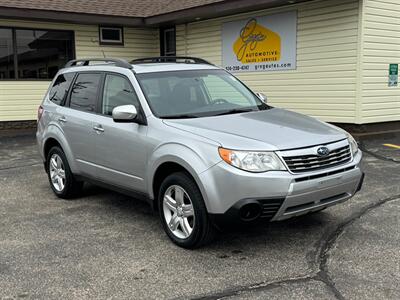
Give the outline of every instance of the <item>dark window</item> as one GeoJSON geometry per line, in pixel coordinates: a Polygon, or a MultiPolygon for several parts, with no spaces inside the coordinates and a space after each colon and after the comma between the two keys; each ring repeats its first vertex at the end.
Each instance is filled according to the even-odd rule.
{"type": "Polygon", "coordinates": [[[74,58],[73,31],[47,30],[21,29],[13,28],[11,29],[0,29],[0,79],[52,79],[60,68],[64,66],[66,62],[74,58]]]}
{"type": "Polygon", "coordinates": [[[160,31],[160,35],[161,39],[160,42],[161,56],[175,56],[176,54],[176,37],[175,28],[174,27],[172,28],[161,29],[160,31]]]}
{"type": "Polygon", "coordinates": [[[67,61],[73,58],[72,39],[72,32],[39,30],[17,30],[16,32],[16,37],[18,69],[18,77],[26,79],[49,79],[53,78],[58,70],[59,69],[64,66],[67,61]]]}
{"type": "Polygon", "coordinates": [[[109,45],[122,45],[124,44],[123,35],[123,28],[121,27],[103,27],[99,26],[99,32],[100,44],[109,45]]]}
{"type": "Polygon", "coordinates": [[[115,107],[123,105],[135,105],[138,109],[139,102],[136,94],[134,90],[129,81],[125,78],[121,76],[113,75],[107,75],[105,80],[103,96],[102,113],[106,115],[112,115],[112,112],[115,107]]]}
{"type": "Polygon", "coordinates": [[[13,34],[11,29],[0,29],[0,79],[11,79],[15,77],[14,66],[14,51],[13,38],[13,34]]]}
{"type": "Polygon", "coordinates": [[[72,89],[70,103],[70,107],[76,109],[85,111],[94,112],[96,105],[98,93],[98,88],[100,84],[101,74],[83,73],[78,75],[72,89]]]}
{"type": "Polygon", "coordinates": [[[67,94],[72,81],[74,77],[75,73],[66,73],[58,76],[53,86],[50,91],[49,95],[49,99],[53,102],[59,105],[63,103],[67,94]]]}

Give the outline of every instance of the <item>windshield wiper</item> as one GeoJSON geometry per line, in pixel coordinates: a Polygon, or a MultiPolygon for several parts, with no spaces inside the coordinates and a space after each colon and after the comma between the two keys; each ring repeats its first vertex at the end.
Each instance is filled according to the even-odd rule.
{"type": "Polygon", "coordinates": [[[216,114],[216,116],[232,114],[238,113],[242,113],[254,111],[254,109],[246,108],[236,108],[234,109],[228,110],[221,113],[216,114]]]}
{"type": "MultiPolygon", "coordinates": [[[[231,114],[248,112],[255,111],[254,109],[248,108],[234,108],[236,109],[232,109],[224,111],[220,113],[214,114],[204,115],[207,116],[215,116],[226,115],[231,114]]],[[[194,118],[198,118],[201,116],[194,114],[178,114],[174,115],[160,116],[160,118],[165,119],[185,119],[194,118]]]]}
{"type": "Polygon", "coordinates": [[[200,117],[198,115],[190,114],[179,114],[175,115],[161,116],[160,117],[160,118],[165,119],[185,119],[192,118],[196,118],[200,117]]]}

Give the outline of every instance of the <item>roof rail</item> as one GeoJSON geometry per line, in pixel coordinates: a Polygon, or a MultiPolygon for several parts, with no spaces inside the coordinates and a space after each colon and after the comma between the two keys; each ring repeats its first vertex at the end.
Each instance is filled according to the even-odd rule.
{"type": "Polygon", "coordinates": [[[211,63],[203,59],[194,57],[182,56],[160,56],[156,57],[149,57],[137,59],[132,60],[131,63],[134,64],[155,63],[166,63],[170,62],[194,64],[205,64],[212,65],[211,63]]]}
{"type": "Polygon", "coordinates": [[[122,59],[114,58],[86,58],[84,59],[78,59],[69,61],[65,66],[65,68],[76,66],[89,66],[91,61],[92,62],[100,62],[111,63],[118,67],[127,68],[127,69],[131,69],[133,68],[131,64],[129,64],[126,60],[122,59]]]}

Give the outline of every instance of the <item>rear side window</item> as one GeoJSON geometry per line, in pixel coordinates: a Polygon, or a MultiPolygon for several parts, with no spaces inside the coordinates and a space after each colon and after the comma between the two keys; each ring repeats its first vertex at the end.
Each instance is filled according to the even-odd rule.
{"type": "Polygon", "coordinates": [[[56,104],[59,105],[63,104],[64,101],[67,95],[72,81],[74,77],[75,73],[66,73],[64,74],[60,74],[55,81],[54,84],[51,89],[49,95],[49,99],[56,104]]]}
{"type": "Polygon", "coordinates": [[[70,107],[79,110],[91,112],[95,112],[97,100],[98,94],[98,88],[100,85],[102,75],[98,73],[80,73],[77,77],[72,88],[70,100],[70,107]]]}

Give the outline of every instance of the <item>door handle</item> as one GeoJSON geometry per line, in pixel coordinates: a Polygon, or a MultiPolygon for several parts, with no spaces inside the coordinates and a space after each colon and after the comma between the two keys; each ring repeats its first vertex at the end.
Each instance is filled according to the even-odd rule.
{"type": "Polygon", "coordinates": [[[99,132],[104,132],[104,127],[103,129],[101,125],[96,125],[98,126],[94,126],[93,128],[96,132],[101,133],[99,132]]]}
{"type": "Polygon", "coordinates": [[[63,116],[59,118],[58,117],[58,121],[62,123],[66,123],[67,121],[65,117],[63,116]]]}

